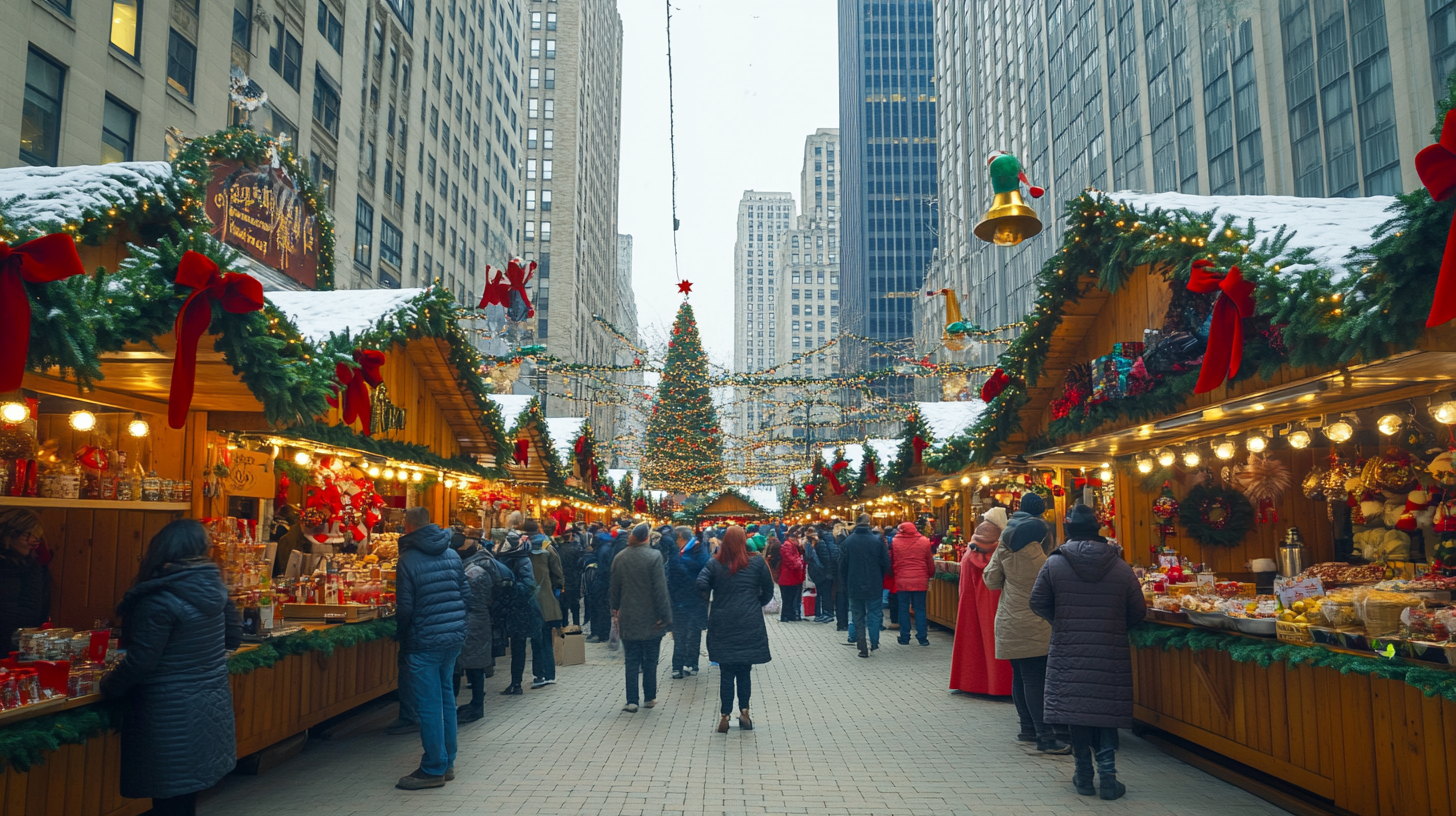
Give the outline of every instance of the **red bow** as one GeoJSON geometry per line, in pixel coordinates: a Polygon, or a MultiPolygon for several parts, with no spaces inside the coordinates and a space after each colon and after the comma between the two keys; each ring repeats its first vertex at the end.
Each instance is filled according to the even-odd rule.
{"type": "Polygon", "coordinates": [[[529,439],[524,438],[516,439],[513,455],[513,461],[519,465],[524,465],[528,464],[529,456],[529,448],[530,444],[529,439]]]}
{"type": "Polygon", "coordinates": [[[791,484],[790,489],[790,494],[792,499],[797,500],[800,494],[799,489],[796,485],[791,484]]]}
{"type": "Polygon", "coordinates": [[[261,310],[265,301],[260,281],[245,274],[228,272],[224,274],[210,258],[189,249],[183,256],[177,268],[175,284],[195,289],[180,308],[174,328],[177,345],[170,388],[168,411],[169,428],[180,429],[185,424],[195,386],[197,348],[200,338],[209,328],[213,312],[212,307],[215,302],[228,312],[238,314],[261,310]]]}
{"type": "Polygon", "coordinates": [[[1201,370],[1195,389],[1196,394],[1208,392],[1238,373],[1241,364],[1243,340],[1242,319],[1253,315],[1255,306],[1252,296],[1255,286],[1252,282],[1245,281],[1238,267],[1233,265],[1222,278],[1209,270],[1214,263],[1206,258],[1193,262],[1187,290],[1198,293],[1219,292],[1213,311],[1210,332],[1201,370]]]}
{"type": "Polygon", "coordinates": [[[586,441],[584,436],[579,436],[576,441],[574,447],[574,452],[578,455],[582,454],[584,451],[586,441]]]}
{"type": "Polygon", "coordinates": [[[71,236],[62,232],[40,237],[13,247],[0,240],[0,391],[10,391],[20,388],[23,380],[30,338],[31,307],[24,283],[52,283],[85,272],[71,236]]]}
{"type": "MultiPolygon", "coordinates": [[[[1444,120],[1439,141],[1419,151],[1415,159],[1415,167],[1419,177],[1435,202],[1443,201],[1456,191],[1456,115],[1456,111],[1448,111],[1444,120]]],[[[1456,240],[1456,216],[1453,217],[1442,259],[1432,305],[1426,327],[1437,326],[1456,318],[1456,270],[1456,240]]]]}
{"type": "Polygon", "coordinates": [[[846,488],[837,477],[838,472],[848,466],[848,462],[840,461],[823,470],[824,475],[837,495],[845,492],[846,488]]]}
{"type": "MultiPolygon", "coordinates": [[[[385,353],[375,350],[356,349],[353,353],[357,368],[342,362],[336,364],[336,375],[342,395],[342,421],[351,426],[356,420],[361,422],[364,436],[372,435],[372,415],[371,388],[379,386],[383,381],[380,370],[386,361],[385,353]]],[[[339,407],[340,399],[331,396],[327,401],[331,406],[339,407]]]]}
{"type": "Polygon", "coordinates": [[[531,261],[526,265],[519,259],[512,259],[509,263],[505,274],[509,283],[508,290],[519,295],[527,311],[526,318],[534,317],[534,310],[524,285],[531,280],[537,265],[535,261],[531,261]]]}
{"type": "Polygon", "coordinates": [[[291,479],[285,475],[281,475],[278,480],[275,493],[275,503],[276,507],[281,507],[288,504],[288,490],[291,485],[291,479]]]}
{"type": "Polygon", "coordinates": [[[644,513],[647,509],[647,504],[645,500],[639,497],[634,502],[634,510],[639,513],[644,513]]]}
{"type": "Polygon", "coordinates": [[[811,498],[816,491],[817,485],[812,484],[808,484],[804,486],[804,491],[805,495],[811,498]]]}
{"type": "Polygon", "coordinates": [[[879,480],[877,474],[875,464],[873,460],[867,459],[864,464],[863,472],[864,474],[864,483],[867,485],[873,485],[877,484],[879,480]]]}
{"type": "Polygon", "coordinates": [[[997,397],[1007,386],[1011,380],[1002,368],[997,368],[988,380],[983,384],[979,396],[982,401],[988,403],[997,397]]]}
{"type": "Polygon", "coordinates": [[[608,483],[601,486],[605,493],[606,492],[609,497],[615,498],[615,493],[613,488],[610,483],[608,483]]]}
{"type": "Polygon", "coordinates": [[[483,288],[482,296],[478,308],[483,309],[490,305],[499,305],[505,307],[508,303],[508,293],[510,289],[510,285],[504,281],[500,270],[494,270],[495,274],[494,278],[490,280],[491,267],[487,266],[485,272],[488,281],[483,288]]]}
{"type": "Polygon", "coordinates": [[[922,461],[923,451],[930,447],[930,443],[917,434],[912,439],[912,446],[914,454],[914,462],[919,465],[922,461]]]}

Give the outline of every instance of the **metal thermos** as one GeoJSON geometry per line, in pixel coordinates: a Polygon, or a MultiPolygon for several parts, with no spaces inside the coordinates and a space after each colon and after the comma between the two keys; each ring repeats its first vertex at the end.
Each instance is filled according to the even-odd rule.
{"type": "Polygon", "coordinates": [[[1279,577],[1290,578],[1303,572],[1306,566],[1306,553],[1302,537],[1297,527],[1291,526],[1287,531],[1285,539],[1278,548],[1276,558],[1279,577]]]}

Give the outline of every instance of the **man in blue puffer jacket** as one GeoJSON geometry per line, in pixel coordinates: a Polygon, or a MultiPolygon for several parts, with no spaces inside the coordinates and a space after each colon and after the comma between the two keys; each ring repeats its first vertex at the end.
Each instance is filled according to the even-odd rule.
{"type": "Polygon", "coordinates": [[[697,590],[696,581],[710,557],[708,545],[694,537],[692,529],[687,526],[668,529],[674,538],[665,540],[676,542],[667,565],[667,582],[673,610],[673,635],[674,641],[672,677],[678,679],[698,673],[703,630],[706,626],[707,605],[697,590]]]}
{"type": "Polygon", "coordinates": [[[441,787],[455,775],[453,767],[457,751],[457,721],[453,691],[453,667],[464,643],[467,605],[471,595],[459,555],[449,547],[451,534],[432,523],[427,508],[413,507],[405,512],[405,534],[399,538],[400,555],[396,572],[397,634],[410,676],[408,690],[415,698],[424,753],[419,769],[399,780],[397,787],[408,790],[441,787]]]}

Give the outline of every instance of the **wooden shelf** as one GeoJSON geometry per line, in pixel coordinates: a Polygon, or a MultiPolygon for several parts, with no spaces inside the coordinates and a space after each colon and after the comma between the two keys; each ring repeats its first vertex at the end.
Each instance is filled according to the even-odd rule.
{"type": "Polygon", "coordinates": [[[120,510],[143,511],[190,511],[191,502],[154,502],[132,501],[65,499],[29,497],[0,496],[0,506],[13,506],[47,508],[120,510]]]}

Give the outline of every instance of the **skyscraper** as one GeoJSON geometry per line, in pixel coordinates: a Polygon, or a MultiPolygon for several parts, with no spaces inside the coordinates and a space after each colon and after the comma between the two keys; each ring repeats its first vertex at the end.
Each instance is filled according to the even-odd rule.
{"type": "MultiPolygon", "coordinates": [[[[775,365],[776,319],[776,295],[780,293],[783,277],[775,274],[775,249],[779,239],[793,224],[795,206],[792,194],[787,192],[763,192],[748,190],[743,193],[738,208],[734,257],[735,302],[734,369],[739,372],[758,371],[775,365]]],[[[762,428],[767,419],[764,403],[754,399],[755,393],[740,389],[735,410],[736,432],[742,435],[762,428]]]]}
{"type": "MultiPolygon", "coordinates": [[[[887,2],[839,1],[841,187],[839,200],[826,197],[826,214],[841,213],[843,247],[841,269],[845,328],[853,334],[887,342],[912,337],[915,299],[937,243],[934,208],[937,192],[936,102],[932,4],[929,0],[891,0],[887,2]]],[[[876,369],[889,365],[893,354],[881,347],[850,340],[842,347],[841,368],[849,372],[876,369]]],[[[909,394],[909,384],[893,378],[880,381],[887,396],[901,396],[909,394]]]]}
{"type": "MultiPolygon", "coordinates": [[[[623,403],[615,408],[615,438],[612,442],[616,461],[608,463],[613,467],[634,468],[638,466],[640,452],[640,440],[645,437],[646,421],[646,402],[632,397],[632,391],[640,391],[644,381],[643,374],[635,372],[614,373],[613,380],[626,386],[639,386],[633,389],[623,387],[615,389],[623,403]]],[[[637,309],[633,284],[633,236],[620,233],[617,237],[617,251],[615,293],[612,306],[612,324],[632,343],[640,345],[637,309]]],[[[633,365],[636,352],[619,344],[614,355],[613,364],[621,366],[633,365]]]]}
{"type": "MultiPolygon", "coordinates": [[[[1411,160],[1429,141],[1435,101],[1446,96],[1446,77],[1456,63],[1456,2],[1388,3],[1377,0],[1281,0],[1277,3],[1217,4],[1178,0],[1125,0],[1116,4],[1047,0],[1028,11],[1022,0],[936,0],[940,112],[940,253],[924,289],[956,288],[965,319],[987,329],[1017,321],[1029,312],[1035,299],[1034,275],[1061,242],[1060,205],[1087,187],[1211,195],[1357,196],[1395,193],[1420,186],[1411,160]],[[996,149],[1016,153],[1032,183],[1048,188],[1047,196],[1033,203],[1047,228],[1038,236],[1010,249],[982,243],[970,233],[992,200],[985,161],[996,149]]],[[[928,308],[919,329],[922,346],[934,347],[944,312],[928,308]]],[[[988,363],[1002,347],[985,346],[962,354],[967,362],[988,363]]]]}

